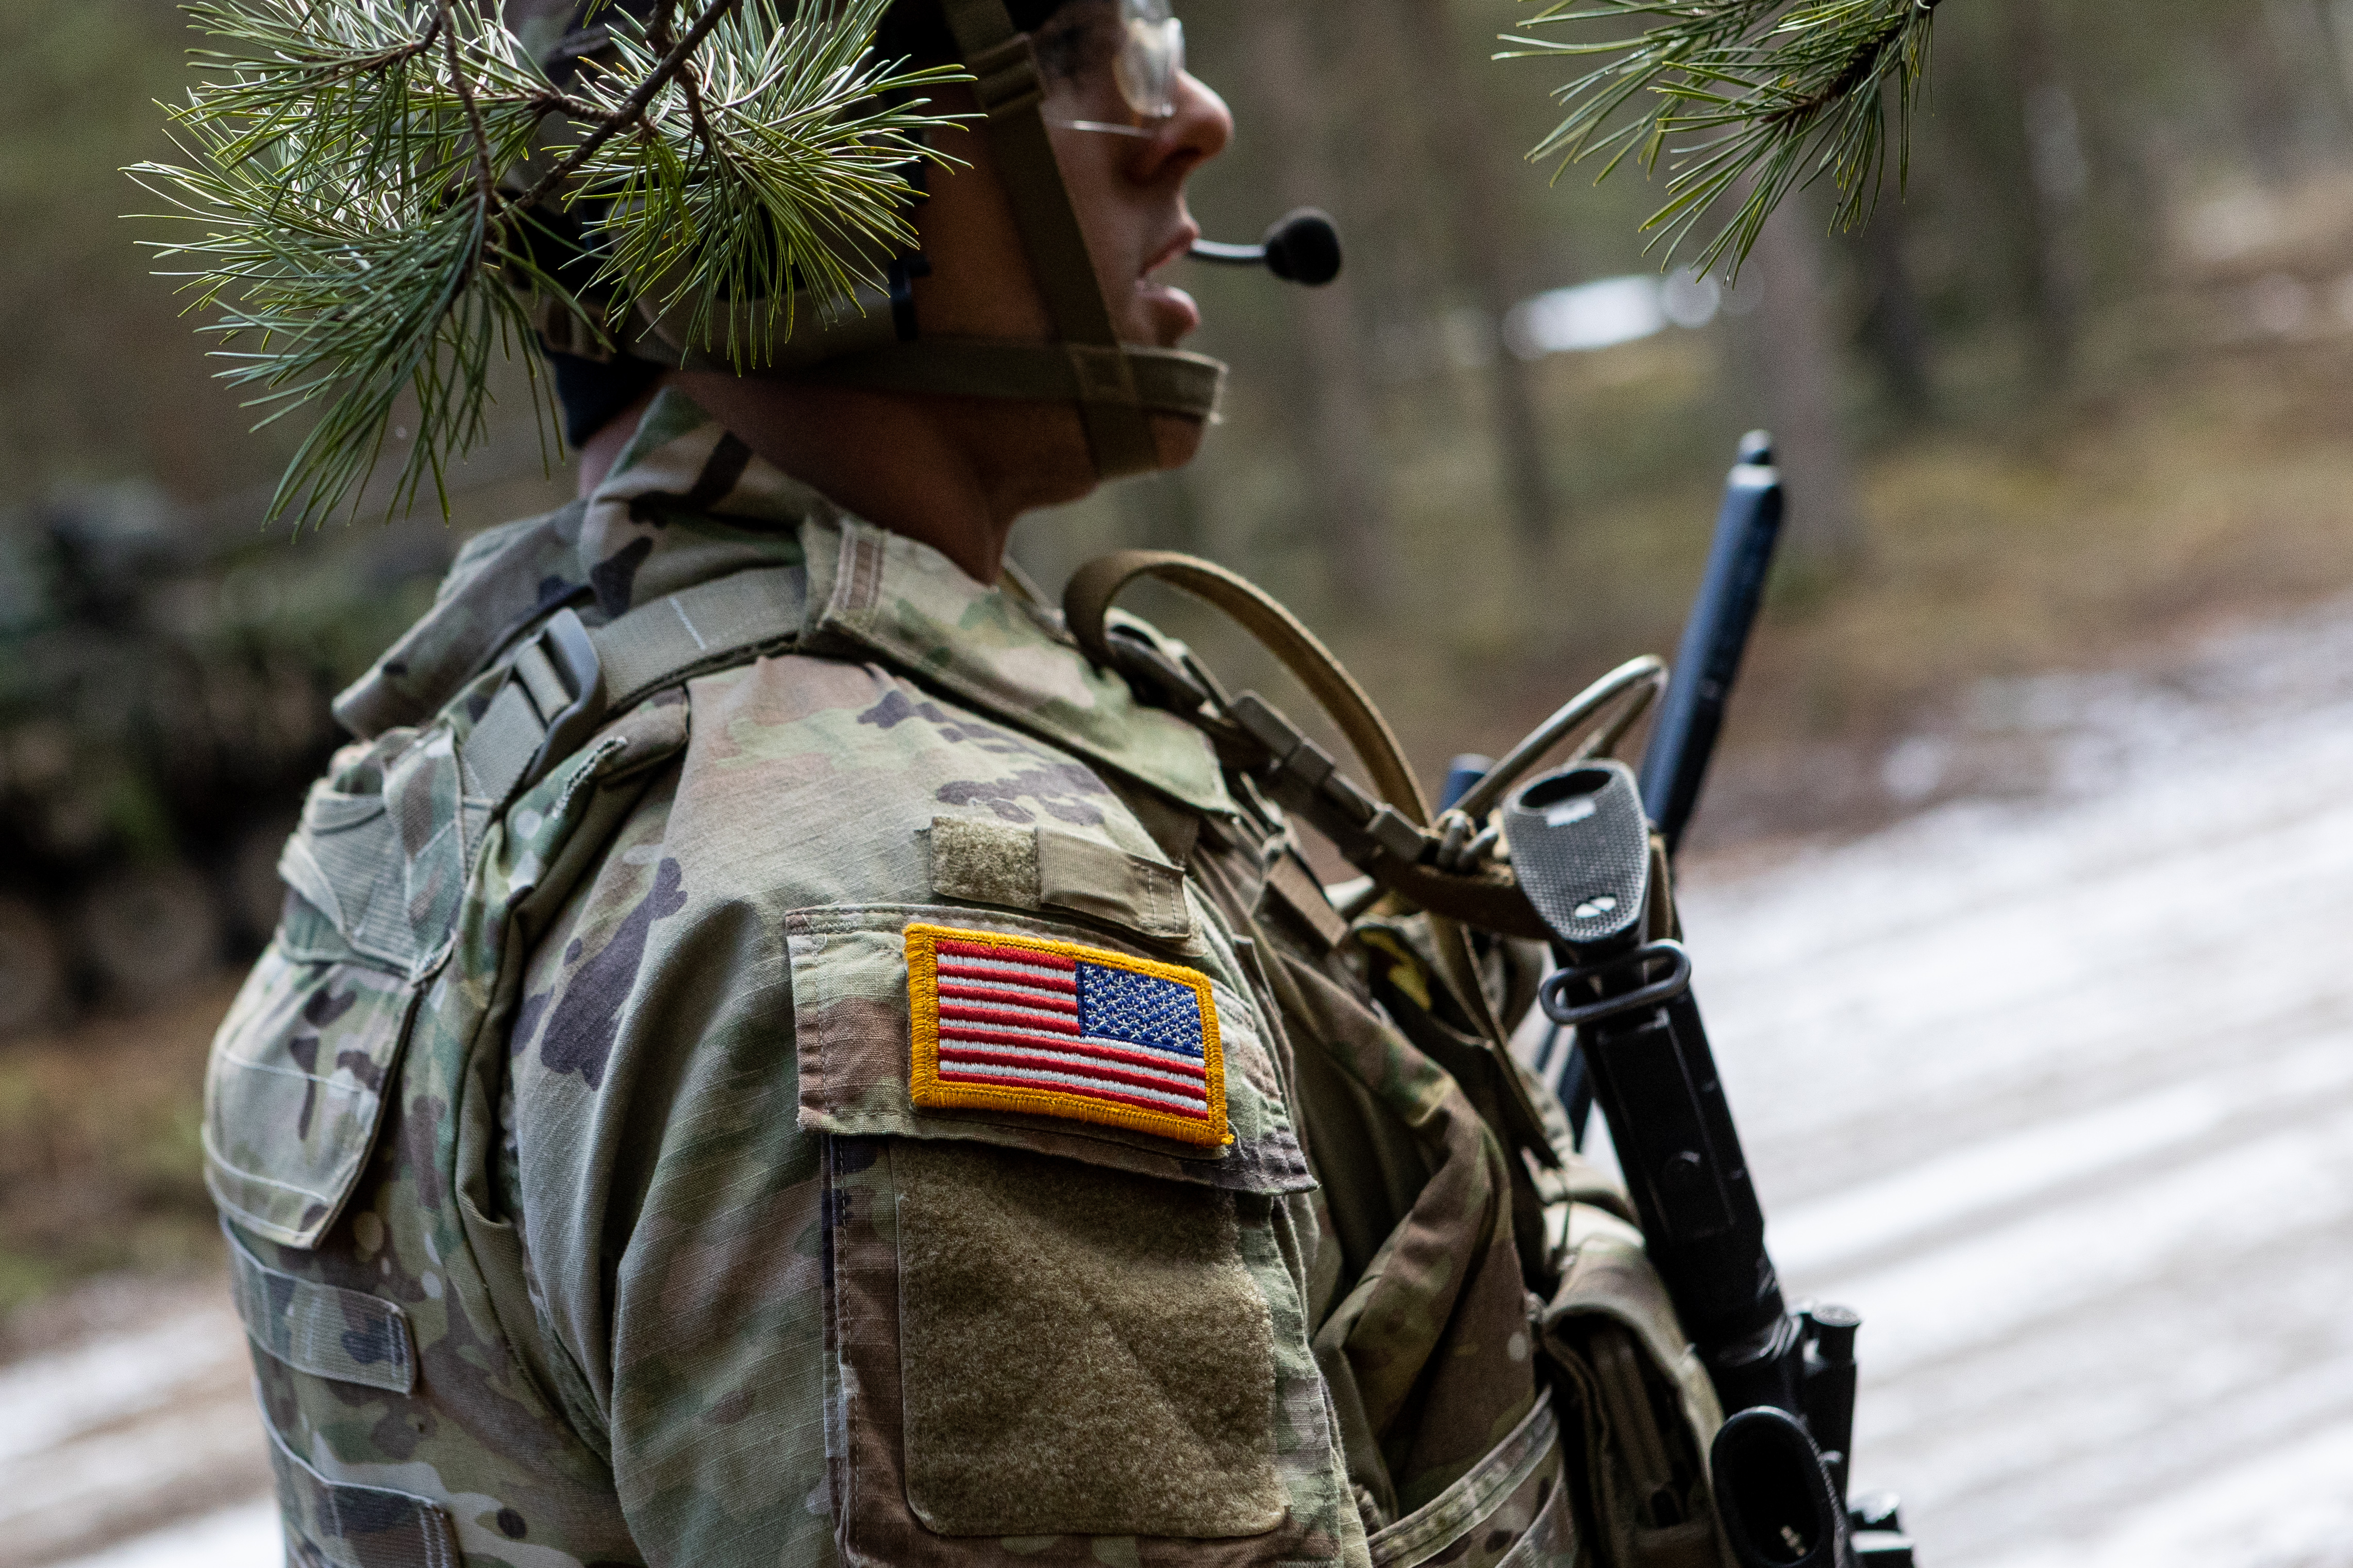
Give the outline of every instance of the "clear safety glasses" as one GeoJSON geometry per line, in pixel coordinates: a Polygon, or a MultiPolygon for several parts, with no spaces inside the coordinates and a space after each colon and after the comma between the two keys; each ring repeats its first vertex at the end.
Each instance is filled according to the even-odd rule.
{"type": "Polygon", "coordinates": [[[1186,66],[1183,23],[1173,15],[1169,0],[1121,0],[1123,39],[1113,69],[1122,96],[1137,115],[1149,121],[1168,119],[1175,111],[1176,85],[1186,66]]]}
{"type": "Polygon", "coordinates": [[[1116,85],[1127,107],[1146,124],[1139,126],[1088,120],[1054,120],[1052,123],[1068,129],[1149,138],[1155,133],[1155,124],[1175,114],[1177,82],[1187,68],[1183,24],[1172,12],[1170,0],[1120,0],[1122,37],[1113,68],[1116,85]]]}

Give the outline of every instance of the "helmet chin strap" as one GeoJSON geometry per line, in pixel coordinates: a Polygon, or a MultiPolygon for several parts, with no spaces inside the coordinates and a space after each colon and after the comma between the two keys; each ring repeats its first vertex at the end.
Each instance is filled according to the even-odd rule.
{"type": "MultiPolygon", "coordinates": [[[[1096,473],[1104,480],[1156,470],[1161,464],[1150,418],[1156,414],[1204,423],[1214,415],[1227,367],[1207,355],[1121,342],[1042,116],[1044,83],[1029,37],[1017,29],[1004,0],[938,0],[986,115],[985,132],[1054,334],[1049,342],[923,336],[893,297],[863,288],[847,308],[798,300],[788,329],[770,331],[744,323],[768,352],[751,374],[875,391],[1068,404],[1082,416],[1096,473]]],[[[625,351],[672,365],[745,372],[727,355],[693,346],[696,335],[737,342],[729,321],[697,335],[683,306],[662,320],[638,319],[625,351]]],[[[543,326],[554,348],[570,347],[563,321],[543,326]]]]}
{"type": "Polygon", "coordinates": [[[1017,29],[1004,0],[939,0],[986,116],[985,132],[1056,339],[1046,342],[923,337],[829,358],[803,374],[807,379],[870,389],[1070,403],[1081,413],[1097,473],[1105,479],[1151,471],[1160,467],[1150,416],[1158,413],[1204,422],[1214,413],[1225,371],[1220,362],[1193,353],[1121,342],[1042,116],[1045,85],[1029,37],[1017,29]]]}

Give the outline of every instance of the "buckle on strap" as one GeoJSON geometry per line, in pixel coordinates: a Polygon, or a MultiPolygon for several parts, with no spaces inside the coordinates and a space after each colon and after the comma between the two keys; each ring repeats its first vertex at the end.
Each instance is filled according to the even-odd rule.
{"type": "Polygon", "coordinates": [[[558,611],[519,652],[512,668],[545,726],[544,737],[523,777],[539,778],[546,767],[572,754],[588,741],[604,719],[607,697],[601,658],[582,621],[570,606],[558,611]]]}
{"type": "Polygon", "coordinates": [[[576,612],[568,607],[559,611],[519,648],[501,686],[462,744],[461,758],[471,793],[501,805],[517,786],[541,777],[546,769],[578,749],[594,733],[606,710],[602,661],[576,612]]]}
{"type": "Polygon", "coordinates": [[[461,747],[472,795],[502,805],[518,784],[527,787],[584,748],[607,719],[698,673],[742,662],[760,649],[787,642],[798,634],[806,607],[806,568],[795,566],[737,571],[643,604],[592,634],[570,607],[557,611],[513,656],[507,676],[461,747]]]}

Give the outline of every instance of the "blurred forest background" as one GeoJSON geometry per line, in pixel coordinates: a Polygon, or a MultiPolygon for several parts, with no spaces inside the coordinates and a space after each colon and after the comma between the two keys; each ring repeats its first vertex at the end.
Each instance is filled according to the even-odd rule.
{"type": "MultiPolygon", "coordinates": [[[[1947,797],[2038,791],[2052,782],[2037,676],[2128,663],[2231,619],[2263,616],[2353,585],[2353,0],[1954,0],[1943,7],[1907,200],[1892,191],[1867,233],[1830,237],[1818,202],[1778,220],[1737,285],[1660,275],[1637,230],[1660,196],[1636,172],[1599,189],[1520,158],[1550,127],[1558,62],[1489,60],[1525,0],[1187,0],[1193,65],[1236,109],[1238,142],[1194,186],[1210,236],[1245,239],[1295,204],[1328,207],[1349,245],[1342,283],[1308,294],[1250,275],[1188,269],[1209,323],[1193,344],[1234,364],[1228,412],[1196,465],[1025,522],[1015,552],[1050,589],[1087,554],[1133,542],[1203,552],[1259,578],[1326,634],[1388,708],[1432,780],[1454,751],[1498,752],[1576,687],[1635,651],[1672,651],[1739,433],[1772,427],[1792,487],[1792,534],[1695,841],[1702,853],[1860,828],[1947,797]]],[[[262,504],[296,432],[254,435],[133,241],[160,233],[120,166],[165,152],[155,100],[178,94],[190,37],[168,0],[0,6],[11,84],[0,105],[0,470],[16,476],[0,496],[0,1310],[88,1270],[194,1257],[210,1221],[195,1180],[195,1072],[233,965],[274,918],[274,851],[332,733],[323,702],[406,622],[467,532],[561,499],[519,394],[500,439],[462,470],[452,517],[358,521],[291,541],[263,527],[262,504]]],[[[1180,600],[1141,604],[1247,684],[1281,687],[1229,634],[1180,600]]]]}

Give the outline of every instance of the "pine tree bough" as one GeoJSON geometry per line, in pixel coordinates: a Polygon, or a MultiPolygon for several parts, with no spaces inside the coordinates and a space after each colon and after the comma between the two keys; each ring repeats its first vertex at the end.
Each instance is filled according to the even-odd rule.
{"type": "Polygon", "coordinates": [[[914,238],[908,219],[924,131],[949,122],[921,92],[968,74],[871,58],[873,32],[889,0],[797,7],[788,0],[710,0],[673,38],[671,4],[642,27],[617,6],[599,14],[612,43],[561,88],[483,0],[206,0],[186,9],[211,46],[194,54],[201,80],[169,114],[183,162],[142,163],[127,172],[198,233],[153,244],[218,342],[224,379],[247,392],[263,424],[317,409],[269,508],[300,526],[359,502],[407,395],[414,425],[386,508],[411,507],[428,480],[446,514],[448,469],[487,437],[493,355],[522,359],[544,442],[556,431],[554,398],[532,349],[533,306],[551,302],[575,317],[581,341],[602,344],[634,310],[687,311],[695,345],[754,369],[776,328],[789,329],[796,292],[820,310],[840,310],[914,238]],[[558,213],[577,221],[596,267],[575,289],[544,259],[558,213]]]}
{"type": "Polygon", "coordinates": [[[1910,127],[1928,61],[1935,0],[1707,0],[1691,5],[1650,0],[1535,0],[1541,8],[1526,26],[1586,28],[1576,39],[1508,35],[1500,58],[1567,56],[1590,67],[1556,92],[1567,115],[1529,155],[1567,168],[1599,157],[1603,180],[1631,157],[1647,172],[1666,174],[1666,202],[1644,225],[1670,263],[1733,198],[1737,204],[1699,247],[1693,264],[1703,272],[1723,261],[1736,275],[1768,217],[1792,191],[1828,177],[1838,194],[1833,223],[1850,228],[1869,216],[1883,181],[1893,137],[1899,187],[1907,174],[1910,127]]]}

